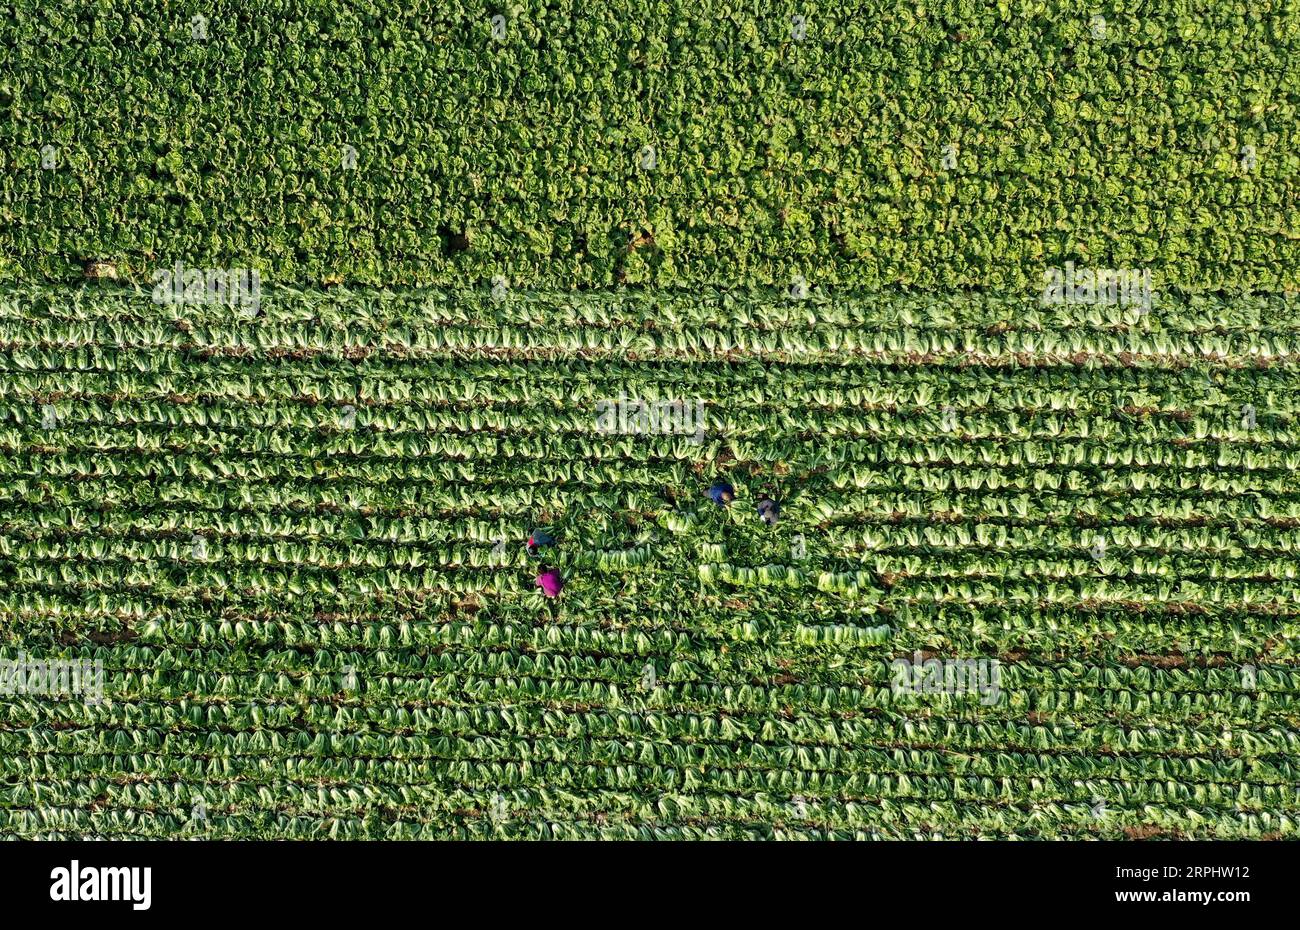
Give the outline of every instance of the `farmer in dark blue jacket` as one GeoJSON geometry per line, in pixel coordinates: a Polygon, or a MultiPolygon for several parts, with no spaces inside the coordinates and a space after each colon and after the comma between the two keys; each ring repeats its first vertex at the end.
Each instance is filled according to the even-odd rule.
{"type": "Polygon", "coordinates": [[[709,489],[708,494],[715,504],[721,507],[727,506],[734,498],[735,494],[733,486],[722,479],[717,479],[709,489]]]}
{"type": "Polygon", "coordinates": [[[530,535],[526,542],[526,546],[527,554],[531,556],[538,556],[543,547],[555,545],[555,538],[541,530],[534,530],[530,535]]]}

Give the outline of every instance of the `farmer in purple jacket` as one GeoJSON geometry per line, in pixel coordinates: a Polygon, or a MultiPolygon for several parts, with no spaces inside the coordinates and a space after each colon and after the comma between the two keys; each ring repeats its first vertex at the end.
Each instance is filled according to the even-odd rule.
{"type": "Polygon", "coordinates": [[[546,597],[553,598],[558,596],[563,586],[563,581],[557,569],[545,569],[535,580],[536,585],[542,588],[543,593],[546,597]]]}

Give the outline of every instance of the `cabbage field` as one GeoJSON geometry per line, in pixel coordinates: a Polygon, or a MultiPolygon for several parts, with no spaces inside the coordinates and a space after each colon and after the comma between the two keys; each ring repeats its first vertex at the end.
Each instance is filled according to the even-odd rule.
{"type": "Polygon", "coordinates": [[[18,2],[0,20],[0,839],[1291,839],[1300,833],[1300,9],[1295,0],[1176,2],[735,3],[217,0],[18,2]]]}
{"type": "Polygon", "coordinates": [[[95,705],[23,696],[4,707],[2,829],[23,836],[687,838],[691,837],[1286,836],[1296,832],[1297,449],[1300,325],[1280,301],[1194,299],[1157,316],[984,299],[788,299],[709,293],[672,298],[440,292],[285,293],[236,323],[223,308],[160,310],[127,293],[90,289],[52,298],[15,290],[4,303],[1,564],[8,649],[103,662],[105,699],[95,705]],[[600,397],[705,397],[704,434],[601,434],[592,412],[600,397]],[[898,687],[898,659],[996,662],[996,686],[950,693],[898,687]],[[558,599],[544,598],[522,541],[540,525],[556,540],[543,557],[566,578],[558,599]],[[718,475],[737,489],[732,505],[718,508],[703,493],[718,475]],[[776,526],[758,521],[753,503],[767,493],[783,503],[776,526]]]}
{"type": "Polygon", "coordinates": [[[63,282],[80,258],[110,259],[138,280],[179,258],[203,267],[257,266],[275,284],[483,285],[496,275],[537,287],[788,285],[795,274],[840,290],[992,288],[1016,295],[1038,286],[1044,266],[1085,259],[1099,266],[1154,268],[1158,285],[1206,292],[1296,289],[1300,247],[1295,212],[1300,171],[1300,13],[1294,0],[1138,3],[1131,0],[958,0],[930,5],[890,0],[653,3],[648,0],[400,0],[19,0],[1,21],[0,144],[0,279],[63,282]]]}

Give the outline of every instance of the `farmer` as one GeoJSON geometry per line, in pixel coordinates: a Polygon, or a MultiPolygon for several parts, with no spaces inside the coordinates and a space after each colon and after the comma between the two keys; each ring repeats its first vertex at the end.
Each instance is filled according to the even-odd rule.
{"type": "Polygon", "coordinates": [[[777,523],[780,511],[780,506],[775,500],[765,497],[757,504],[757,512],[761,519],[769,526],[773,526],[777,523]]]}
{"type": "Polygon", "coordinates": [[[725,507],[733,500],[735,495],[733,486],[722,479],[717,479],[709,489],[708,494],[715,504],[721,507],[725,507]]]}
{"type": "Polygon", "coordinates": [[[536,585],[542,588],[544,595],[549,598],[553,598],[558,596],[563,586],[563,581],[557,569],[544,569],[542,573],[538,575],[535,581],[536,585]]]}
{"type": "Polygon", "coordinates": [[[528,556],[538,556],[542,547],[555,545],[555,538],[541,530],[534,530],[526,542],[526,548],[528,556]]]}

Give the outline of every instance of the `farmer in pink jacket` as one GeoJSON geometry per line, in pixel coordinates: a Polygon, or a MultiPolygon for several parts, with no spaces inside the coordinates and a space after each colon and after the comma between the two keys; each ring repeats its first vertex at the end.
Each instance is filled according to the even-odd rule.
{"type": "Polygon", "coordinates": [[[563,586],[563,581],[559,572],[555,569],[545,569],[535,580],[536,585],[540,587],[546,597],[553,598],[558,596],[563,586]]]}

